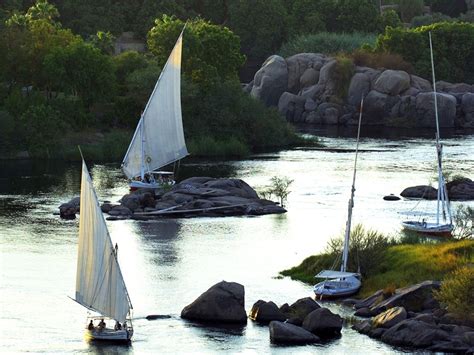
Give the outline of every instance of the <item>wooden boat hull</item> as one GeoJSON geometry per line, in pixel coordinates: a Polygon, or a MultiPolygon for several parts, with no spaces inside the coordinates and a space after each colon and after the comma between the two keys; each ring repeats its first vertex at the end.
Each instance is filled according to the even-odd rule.
{"type": "Polygon", "coordinates": [[[436,236],[444,236],[449,237],[452,235],[453,225],[451,224],[447,224],[425,223],[417,221],[403,221],[402,224],[403,228],[407,230],[422,234],[426,234],[436,236]]]}
{"type": "Polygon", "coordinates": [[[85,335],[88,340],[93,340],[113,342],[130,342],[133,335],[133,329],[124,330],[124,329],[119,330],[115,330],[106,328],[102,330],[93,329],[93,330],[86,329],[86,333],[85,335]]]}
{"type": "Polygon", "coordinates": [[[361,282],[358,278],[354,277],[348,277],[342,278],[332,279],[326,280],[319,283],[314,286],[313,290],[317,299],[332,299],[350,296],[356,294],[359,290],[361,286],[361,282]]]}

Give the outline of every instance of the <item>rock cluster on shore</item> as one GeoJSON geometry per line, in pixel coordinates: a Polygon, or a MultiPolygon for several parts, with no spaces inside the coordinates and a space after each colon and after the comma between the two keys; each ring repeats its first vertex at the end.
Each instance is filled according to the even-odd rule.
{"type": "MultiPolygon", "coordinates": [[[[364,125],[380,125],[392,127],[435,127],[434,112],[434,100],[431,83],[423,78],[398,70],[386,70],[355,66],[347,93],[341,96],[338,79],[336,59],[317,53],[302,53],[286,58],[276,55],[269,57],[255,75],[254,80],[245,86],[245,90],[252,96],[260,100],[268,106],[276,106],[281,114],[290,122],[336,125],[352,125],[357,124],[358,109],[362,96],[364,96],[364,125]]],[[[474,128],[474,86],[462,83],[455,84],[439,81],[437,85],[437,97],[441,127],[474,128]]]]}
{"type": "Polygon", "coordinates": [[[353,328],[359,332],[380,340],[391,345],[405,347],[426,349],[432,351],[463,353],[474,353],[474,324],[457,320],[454,315],[441,308],[439,304],[433,297],[433,290],[440,288],[440,283],[435,281],[425,281],[409,287],[398,289],[390,296],[386,296],[381,290],[363,300],[346,300],[345,304],[353,304],[356,316],[373,318],[356,323],[353,328]]]}
{"type": "MultiPolygon", "coordinates": [[[[306,344],[320,342],[322,338],[326,339],[340,336],[343,320],[340,316],[321,306],[310,297],[300,299],[291,305],[285,304],[279,308],[274,302],[259,300],[254,304],[249,314],[249,318],[260,323],[269,325],[270,341],[277,344],[306,344]]],[[[221,281],[202,294],[193,302],[182,310],[181,317],[193,321],[216,324],[229,324],[244,325],[247,320],[244,304],[244,287],[238,283],[221,281]]]]}
{"type": "MultiPolygon", "coordinates": [[[[122,197],[119,204],[104,203],[101,207],[103,212],[110,215],[109,219],[123,219],[127,218],[140,219],[146,219],[156,217],[178,217],[213,216],[259,215],[281,213],[286,213],[285,209],[272,201],[264,199],[260,199],[255,190],[242,180],[238,179],[216,179],[208,177],[195,177],[184,180],[175,185],[168,191],[161,191],[157,193],[148,189],[141,189],[130,193],[122,197]]],[[[75,214],[79,212],[79,198],[75,198],[59,206],[61,218],[74,218],[75,214]]]]}

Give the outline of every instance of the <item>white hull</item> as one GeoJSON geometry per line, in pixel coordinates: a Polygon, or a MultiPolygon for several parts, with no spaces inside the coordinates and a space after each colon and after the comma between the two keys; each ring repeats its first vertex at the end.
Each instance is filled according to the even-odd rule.
{"type": "Polygon", "coordinates": [[[100,330],[95,329],[91,330],[86,329],[86,337],[91,340],[99,340],[117,342],[126,342],[130,341],[133,335],[133,329],[123,330],[117,330],[105,328],[106,329],[100,330]]]}
{"type": "Polygon", "coordinates": [[[147,183],[147,182],[132,180],[129,185],[130,187],[136,189],[140,188],[155,189],[159,189],[164,187],[165,186],[171,186],[175,184],[174,180],[163,182],[156,181],[147,183]]]}
{"type": "Polygon", "coordinates": [[[405,229],[420,233],[433,234],[451,234],[453,228],[453,224],[444,224],[430,223],[415,221],[403,221],[402,225],[405,229]]]}
{"type": "Polygon", "coordinates": [[[361,280],[354,276],[341,278],[331,279],[323,281],[315,285],[313,290],[317,298],[333,298],[349,296],[354,294],[358,292],[361,286],[361,280]]]}

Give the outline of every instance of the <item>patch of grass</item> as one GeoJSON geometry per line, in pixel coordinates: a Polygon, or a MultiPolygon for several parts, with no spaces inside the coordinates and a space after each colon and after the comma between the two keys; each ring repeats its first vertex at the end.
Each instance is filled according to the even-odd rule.
{"type": "Polygon", "coordinates": [[[398,70],[402,70],[414,75],[414,70],[413,65],[403,59],[401,55],[385,52],[375,52],[368,49],[358,49],[351,54],[351,58],[353,59],[355,65],[360,66],[364,66],[373,68],[398,70]]]}
{"type": "Polygon", "coordinates": [[[336,58],[336,64],[334,69],[334,73],[336,86],[335,90],[337,96],[341,99],[345,99],[347,95],[351,79],[354,73],[354,65],[352,59],[344,55],[338,55],[336,58]]]}
{"type": "MultiPolygon", "coordinates": [[[[396,244],[405,241],[401,238],[398,243],[392,238],[384,237],[378,234],[379,241],[367,237],[367,235],[375,232],[369,232],[359,229],[359,241],[351,242],[358,245],[361,270],[363,277],[362,288],[358,296],[365,297],[380,289],[384,289],[388,291],[427,280],[445,280],[451,272],[466,265],[474,263],[474,241],[470,240],[419,244],[396,244]],[[363,245],[368,242],[374,245],[363,245]]],[[[282,275],[311,284],[315,283],[314,275],[324,269],[339,268],[340,262],[335,263],[338,254],[334,251],[342,249],[342,245],[338,239],[334,239],[329,243],[327,252],[306,258],[301,264],[290,269],[282,271],[282,275]]],[[[357,251],[351,246],[349,265],[349,270],[357,271],[354,260],[357,256],[357,251]]]]}

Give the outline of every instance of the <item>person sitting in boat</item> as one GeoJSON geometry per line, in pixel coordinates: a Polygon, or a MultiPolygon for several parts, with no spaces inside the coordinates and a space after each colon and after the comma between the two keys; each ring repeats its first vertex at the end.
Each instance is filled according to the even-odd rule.
{"type": "Polygon", "coordinates": [[[122,328],[121,324],[117,321],[116,322],[114,328],[116,330],[121,330],[122,328]]]}
{"type": "Polygon", "coordinates": [[[103,330],[106,326],[106,322],[105,324],[104,319],[101,319],[100,323],[98,325],[99,330],[103,330]]]}
{"type": "Polygon", "coordinates": [[[427,223],[425,219],[422,219],[422,226],[426,228],[427,227],[427,223]]]}
{"type": "Polygon", "coordinates": [[[90,322],[88,325],[88,330],[93,330],[94,328],[93,322],[91,319],[90,322]]]}

